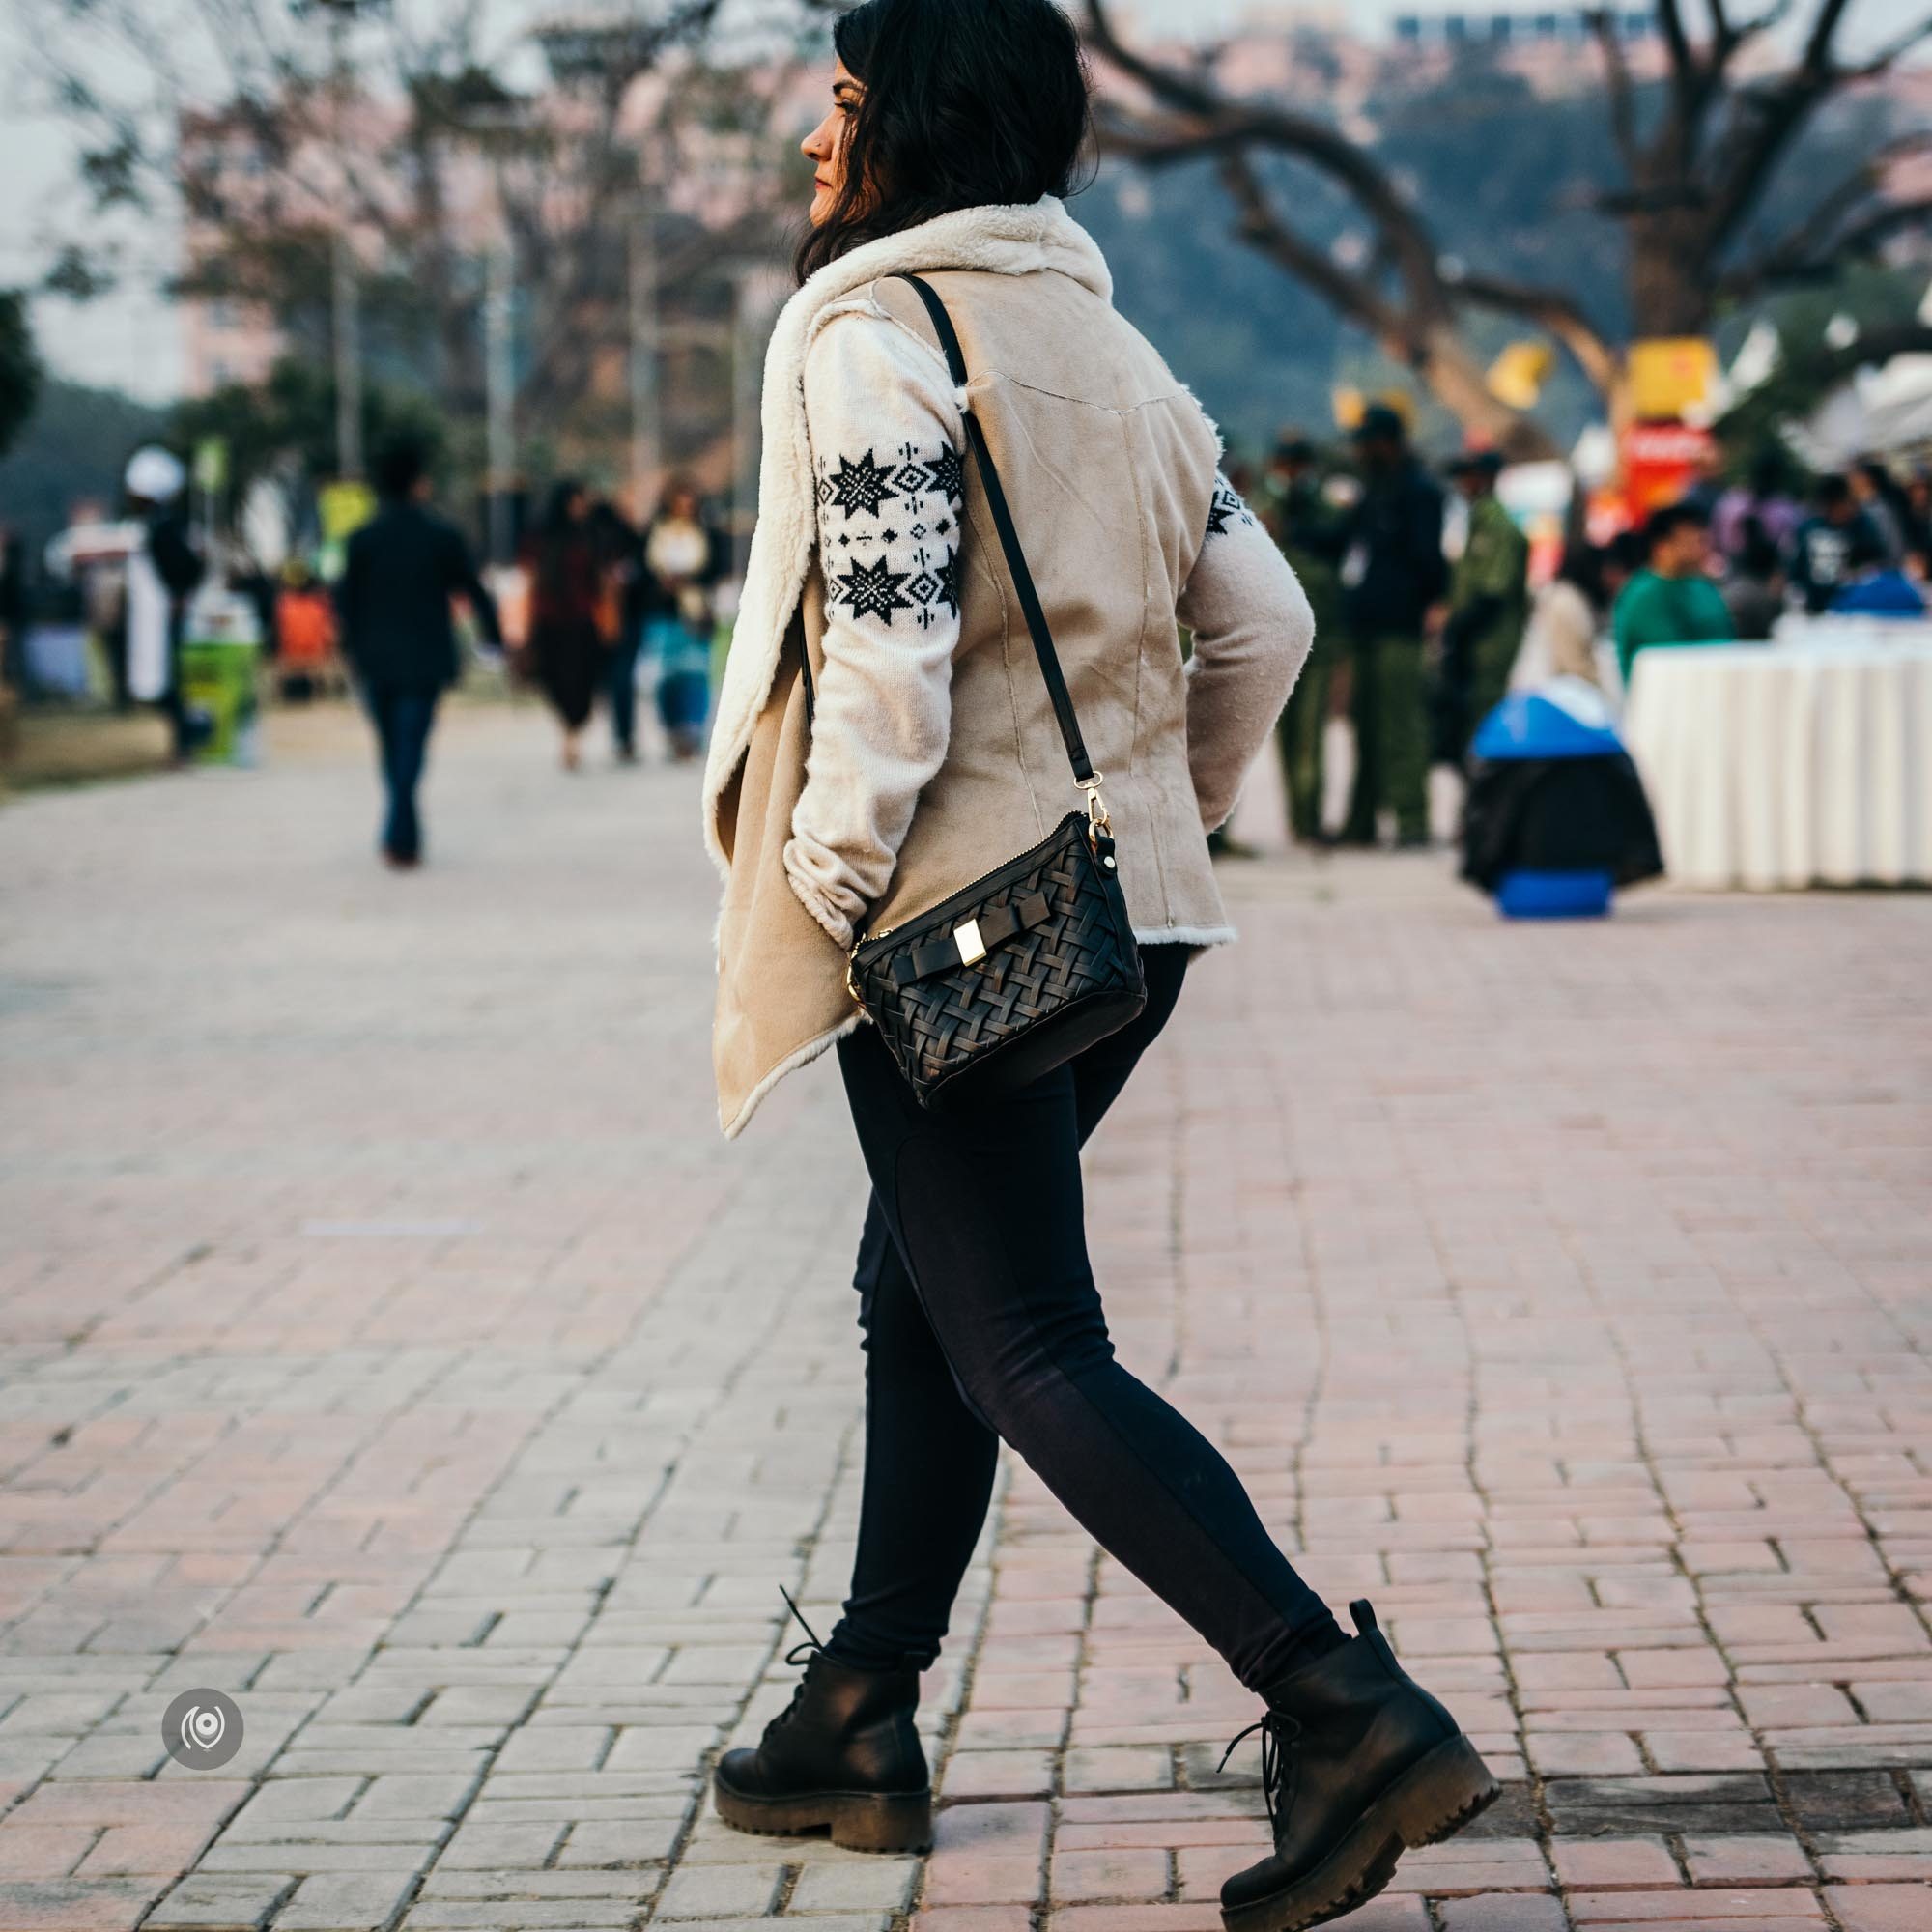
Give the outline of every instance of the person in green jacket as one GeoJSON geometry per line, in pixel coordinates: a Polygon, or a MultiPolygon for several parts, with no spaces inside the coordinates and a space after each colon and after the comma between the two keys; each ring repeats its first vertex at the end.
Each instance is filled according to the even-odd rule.
{"type": "Polygon", "coordinates": [[[1468,506],[1467,539],[1451,572],[1437,689],[1435,762],[1461,765],[1472,729],[1504,696],[1527,617],[1529,542],[1495,492],[1503,459],[1493,450],[1464,454],[1449,467],[1451,477],[1468,506]]]}
{"type": "Polygon", "coordinates": [[[1697,505],[1683,500],[1657,510],[1644,529],[1650,563],[1628,582],[1617,600],[1613,616],[1614,642],[1625,682],[1629,685],[1635,656],[1645,648],[1733,641],[1735,634],[1730,611],[1710,572],[1708,517],[1697,505]]]}
{"type": "Polygon", "coordinates": [[[1283,770],[1291,836],[1307,843],[1321,840],[1322,736],[1334,690],[1333,668],[1348,657],[1348,641],[1341,615],[1341,588],[1337,568],[1343,517],[1324,496],[1318,449],[1308,436],[1286,430],[1275,446],[1255,503],[1264,525],[1302,583],[1316,617],[1314,645],[1276,728],[1283,770]]]}

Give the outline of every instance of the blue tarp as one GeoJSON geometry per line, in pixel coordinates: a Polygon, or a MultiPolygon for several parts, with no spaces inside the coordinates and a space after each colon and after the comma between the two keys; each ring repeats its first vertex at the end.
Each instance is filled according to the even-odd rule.
{"type": "Polygon", "coordinates": [[[1492,762],[1615,755],[1623,749],[1603,697],[1595,688],[1576,679],[1561,679],[1536,692],[1512,694],[1483,720],[1470,747],[1477,759],[1492,762]]]}

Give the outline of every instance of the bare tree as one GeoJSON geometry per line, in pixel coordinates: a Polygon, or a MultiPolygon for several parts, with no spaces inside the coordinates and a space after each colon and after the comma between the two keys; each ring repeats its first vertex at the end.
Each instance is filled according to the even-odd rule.
{"type": "MultiPolygon", "coordinates": [[[[1751,16],[1734,19],[1725,0],[1705,0],[1706,26],[1693,35],[1677,0],[1659,0],[1667,78],[1652,103],[1632,75],[1614,14],[1595,10],[1585,16],[1601,50],[1610,124],[1623,179],[1596,194],[1591,205],[1624,229],[1632,327],[1635,336],[1707,334],[1724,303],[1751,298],[1781,283],[1825,272],[1925,218],[1929,203],[1892,192],[1895,165],[1932,138],[1880,145],[1853,174],[1830,186],[1794,230],[1764,242],[1751,232],[1769,185],[1828,101],[1885,74],[1932,32],[1931,17],[1857,62],[1838,54],[1849,0],[1819,0],[1794,57],[1774,71],[1740,59],[1791,15],[1793,0],[1770,0],[1751,16]]],[[[1109,152],[1155,165],[1209,156],[1232,203],[1238,237],[1315,292],[1407,368],[1470,429],[1520,457],[1551,453],[1546,431],[1491,393],[1468,327],[1473,311],[1506,314],[1556,339],[1617,416],[1622,411],[1626,343],[1565,291],[1483,272],[1446,258],[1430,218],[1370,149],[1317,114],[1229,95],[1214,79],[1211,61],[1189,69],[1154,59],[1122,41],[1106,0],[1086,0],[1085,39],[1105,66],[1136,86],[1140,104],[1102,107],[1102,140],[1109,152]],[[1314,241],[1254,165],[1260,155],[1284,155],[1312,168],[1352,203],[1376,237],[1363,265],[1347,264],[1314,241]]]]}
{"type": "MultiPolygon", "coordinates": [[[[671,298],[716,274],[719,260],[776,245],[782,174],[767,132],[799,54],[775,36],[728,66],[713,45],[722,0],[672,0],[637,18],[494,39],[483,0],[402,0],[331,40],[307,0],[26,0],[45,97],[84,136],[81,178],[97,215],[177,213],[189,241],[170,278],[178,292],[255,306],[312,349],[327,322],[330,244],[345,230],[355,238],[372,327],[416,343],[421,376],[453,415],[472,416],[482,408],[484,256],[507,246],[520,309],[519,409],[551,424],[582,412],[600,367],[621,357],[628,336],[626,259],[637,220],[659,210],[660,279],[671,298]],[[673,185],[736,146],[747,161],[698,213],[671,209],[673,185]],[[532,51],[541,52],[554,85],[519,88],[532,51]]],[[[56,285],[78,295],[107,283],[100,268],[74,248],[59,261],[56,285]]]]}

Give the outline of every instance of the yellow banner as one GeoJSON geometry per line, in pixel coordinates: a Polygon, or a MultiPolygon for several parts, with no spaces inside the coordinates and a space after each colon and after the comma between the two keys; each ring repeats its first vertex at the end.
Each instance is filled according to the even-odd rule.
{"type": "Polygon", "coordinates": [[[1706,402],[1713,391],[1719,365],[1714,345],[1704,338],[1649,338],[1634,344],[1630,353],[1629,373],[1633,414],[1639,420],[1677,420],[1706,402]]]}
{"type": "Polygon", "coordinates": [[[1555,365],[1554,352],[1544,342],[1528,340],[1510,344],[1495,360],[1488,372],[1487,384],[1492,395],[1513,409],[1527,411],[1535,406],[1555,365]]]}
{"type": "Polygon", "coordinates": [[[330,544],[341,544],[375,514],[375,500],[373,493],[367,484],[359,481],[338,481],[325,485],[319,493],[318,507],[324,541],[330,544]]]}

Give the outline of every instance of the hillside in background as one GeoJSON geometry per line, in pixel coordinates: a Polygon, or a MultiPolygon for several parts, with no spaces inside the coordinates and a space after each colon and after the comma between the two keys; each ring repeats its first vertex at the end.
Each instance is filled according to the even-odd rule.
{"type": "Polygon", "coordinates": [[[19,531],[33,554],[68,522],[69,507],[79,498],[95,498],[111,512],[119,502],[122,471],[132,449],[163,430],[168,414],[119,393],[56,380],[45,383],[38,408],[14,445],[0,465],[0,522],[19,531]]]}
{"type": "MultiPolygon", "coordinates": [[[[1340,326],[1326,305],[1234,238],[1230,206],[1208,160],[1156,170],[1113,160],[1072,209],[1105,248],[1115,272],[1117,303],[1155,343],[1219,423],[1232,448],[1254,456],[1287,422],[1331,435],[1334,385],[1408,386],[1363,335],[1340,326]]],[[[1450,72],[1411,85],[1400,61],[1387,62],[1371,98],[1377,148],[1433,221],[1443,251],[1492,272],[1569,290],[1613,336],[1628,330],[1622,233],[1585,205],[1595,185],[1615,178],[1609,132],[1599,90],[1542,91],[1475,49],[1450,72]]],[[[1757,234],[1783,232],[1880,140],[1924,122],[1907,95],[1888,94],[1844,101],[1820,122],[1772,185],[1754,226],[1757,234]]],[[[1349,206],[1307,168],[1266,157],[1258,165],[1305,236],[1346,256],[1364,242],[1349,206]]],[[[1544,399],[1543,415],[1565,445],[1596,415],[1594,394],[1565,361],[1544,399]]],[[[1435,448],[1455,447],[1461,431],[1438,412],[1423,412],[1423,437],[1435,448]]],[[[1477,341],[1497,353],[1521,329],[1496,318],[1482,323],[1477,341]]],[[[1750,320],[1742,313],[1724,327],[1722,343],[1734,346],[1750,320]]]]}

